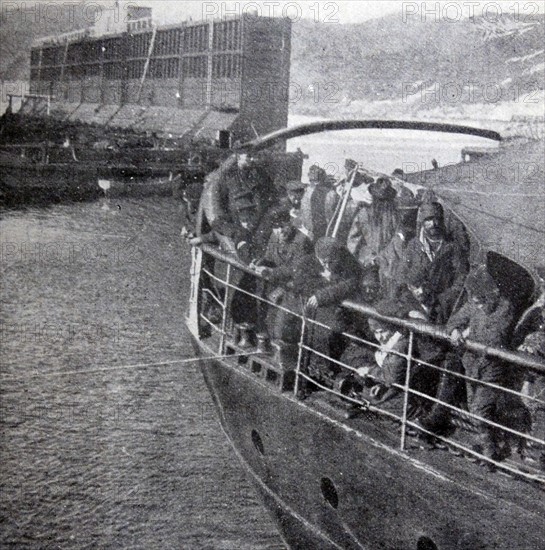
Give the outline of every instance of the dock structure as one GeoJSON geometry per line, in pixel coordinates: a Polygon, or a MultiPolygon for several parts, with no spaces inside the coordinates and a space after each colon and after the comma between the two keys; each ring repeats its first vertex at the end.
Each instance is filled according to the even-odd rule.
{"type": "MultiPolygon", "coordinates": [[[[244,141],[286,126],[288,114],[291,43],[291,22],[284,18],[271,18],[248,14],[220,20],[191,21],[165,26],[156,26],[151,17],[151,9],[140,8],[113,27],[106,25],[41,39],[32,47],[30,88],[31,94],[51,97],[50,116],[115,128],[154,132],[158,135],[177,137],[195,134],[204,139],[214,139],[220,130],[231,133],[231,140],[244,141]]],[[[44,109],[38,98],[26,102],[22,113],[43,115],[44,109]]]]}

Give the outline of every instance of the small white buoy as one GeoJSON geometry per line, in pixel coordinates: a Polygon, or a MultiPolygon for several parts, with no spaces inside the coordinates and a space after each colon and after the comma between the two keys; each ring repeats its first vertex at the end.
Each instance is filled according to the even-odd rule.
{"type": "Polygon", "coordinates": [[[98,182],[99,187],[105,191],[105,192],[109,190],[111,187],[111,185],[110,180],[99,179],[98,182]]]}
{"type": "Polygon", "coordinates": [[[102,200],[102,204],[101,209],[104,210],[108,210],[110,209],[109,204],[108,204],[110,200],[108,191],[110,190],[111,186],[110,180],[100,179],[98,181],[98,185],[104,192],[104,196],[102,200]]]}

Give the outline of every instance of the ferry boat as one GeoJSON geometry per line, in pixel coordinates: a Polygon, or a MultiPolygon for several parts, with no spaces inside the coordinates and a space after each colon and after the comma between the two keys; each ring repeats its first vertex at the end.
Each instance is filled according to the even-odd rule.
{"type": "MultiPolygon", "coordinates": [[[[211,244],[192,248],[191,290],[186,321],[203,374],[226,437],[272,515],[286,546],[292,549],[485,550],[533,550],[545,548],[545,484],[543,431],[524,432],[492,423],[501,432],[525,442],[526,453],[498,459],[486,456],[470,445],[475,417],[464,407],[447,404],[457,429],[445,435],[427,432],[410,414],[409,402],[419,391],[411,386],[410,371],[420,362],[413,344],[424,337],[450,346],[451,338],[442,328],[406,318],[386,317],[366,304],[347,301],[342,306],[364,318],[386,322],[408,335],[409,345],[405,355],[407,374],[395,406],[377,404],[349,385],[331,384],[315,376],[314,362],[328,359],[318,335],[328,335],[329,327],[321,316],[287,309],[268,298],[267,285],[252,266],[211,244]],[[233,297],[245,295],[247,307],[258,312],[281,310],[297,319],[300,336],[296,345],[269,340],[248,323],[235,323],[232,309],[233,297]],[[220,315],[210,315],[209,303],[215,303],[220,315]],[[255,286],[240,283],[247,278],[258,280],[255,286]]],[[[473,169],[444,180],[434,171],[407,175],[398,183],[413,192],[432,186],[445,211],[463,223],[471,239],[471,264],[485,263],[501,289],[517,307],[518,321],[515,333],[519,342],[533,328],[544,303],[543,270],[545,266],[543,196],[539,184],[544,180],[543,155],[535,170],[514,181],[506,176],[491,189],[482,187],[486,158],[478,156],[463,164],[473,169]]],[[[395,128],[458,133],[502,141],[495,132],[451,125],[386,121],[328,121],[282,130],[241,146],[238,152],[256,152],[293,138],[324,131],[363,128],[395,128]]],[[[501,360],[543,382],[545,363],[539,358],[510,349],[489,347],[467,339],[460,348],[501,360]]],[[[522,158],[539,159],[545,143],[536,141],[501,149],[493,160],[507,166],[522,158]]],[[[232,158],[207,180],[201,204],[202,231],[214,213],[217,181],[234,162],[232,158]]],[[[544,406],[544,398],[497,386],[497,392],[509,392],[544,406]]],[[[378,343],[347,333],[344,337],[376,351],[378,343]]],[[[354,375],[354,365],[336,361],[342,372],[354,375]]],[[[426,396],[431,402],[442,403],[435,396],[426,396]]],[[[480,383],[462,374],[464,381],[480,383]]],[[[440,364],[426,366],[441,371],[440,364]]]]}

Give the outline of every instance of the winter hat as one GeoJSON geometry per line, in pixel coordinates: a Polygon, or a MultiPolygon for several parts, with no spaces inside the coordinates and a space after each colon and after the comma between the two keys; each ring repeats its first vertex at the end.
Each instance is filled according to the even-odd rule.
{"type": "Polygon", "coordinates": [[[418,218],[417,220],[418,224],[422,224],[426,219],[433,218],[438,218],[443,222],[444,214],[443,207],[437,202],[425,202],[419,207],[418,214],[418,218]]]}
{"type": "Polygon", "coordinates": [[[541,331],[542,332],[535,332],[528,335],[525,339],[523,343],[519,348],[521,351],[525,351],[542,358],[545,358],[545,332],[541,331]]]}
{"type": "Polygon", "coordinates": [[[315,254],[317,258],[326,261],[328,261],[338,254],[338,253],[343,247],[337,240],[331,237],[322,237],[315,243],[315,254]]]}
{"type": "Polygon", "coordinates": [[[395,198],[397,194],[396,190],[392,187],[391,180],[387,178],[383,177],[379,177],[375,182],[369,185],[369,192],[373,198],[373,200],[391,201],[395,198]]]}
{"type": "Polygon", "coordinates": [[[344,165],[344,167],[345,169],[350,171],[356,168],[357,167],[357,163],[355,160],[351,159],[346,159],[344,165]]]}
{"type": "Polygon", "coordinates": [[[499,294],[499,289],[495,281],[488,271],[486,266],[482,265],[472,270],[467,277],[465,283],[465,287],[471,296],[481,299],[485,299],[495,294],[499,294]]]}

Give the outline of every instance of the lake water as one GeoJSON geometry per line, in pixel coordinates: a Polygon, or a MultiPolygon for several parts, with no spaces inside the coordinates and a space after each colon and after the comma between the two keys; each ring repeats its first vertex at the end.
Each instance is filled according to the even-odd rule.
{"type": "Polygon", "coordinates": [[[195,363],[90,372],[103,369],[191,358],[193,354],[183,320],[188,296],[189,251],[179,237],[178,211],[171,199],[119,200],[103,211],[101,204],[70,204],[4,213],[0,226],[1,241],[0,396],[0,548],[93,548],[277,550],[284,547],[219,427],[211,401],[195,363]]]}

